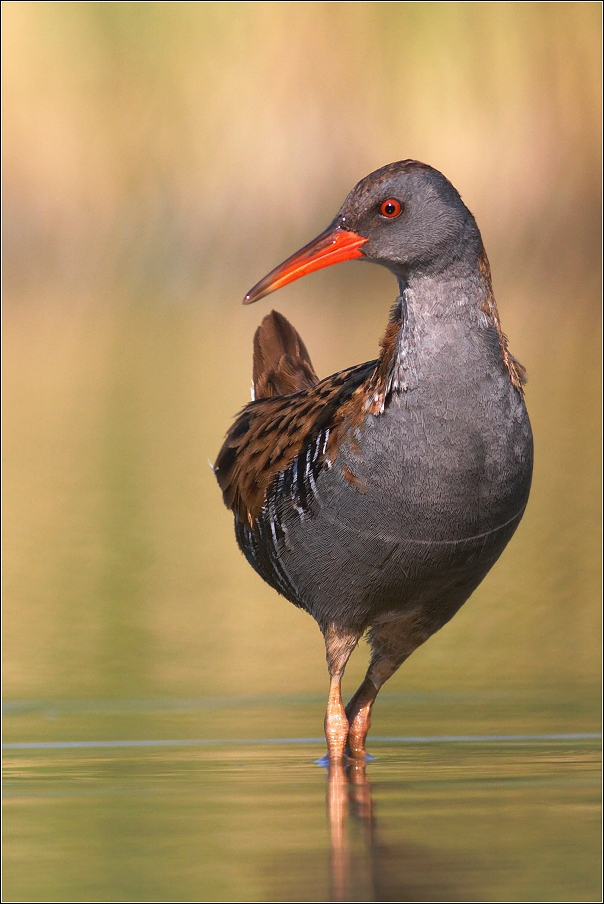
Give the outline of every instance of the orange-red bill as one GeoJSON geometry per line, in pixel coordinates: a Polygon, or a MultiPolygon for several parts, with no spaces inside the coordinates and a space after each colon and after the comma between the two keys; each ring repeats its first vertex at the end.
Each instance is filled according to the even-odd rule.
{"type": "Polygon", "coordinates": [[[328,229],[273,270],[255,285],[245,297],[243,303],[250,304],[299,278],[322,268],[344,261],[362,257],[361,247],[368,239],[353,232],[337,227],[328,229]]]}

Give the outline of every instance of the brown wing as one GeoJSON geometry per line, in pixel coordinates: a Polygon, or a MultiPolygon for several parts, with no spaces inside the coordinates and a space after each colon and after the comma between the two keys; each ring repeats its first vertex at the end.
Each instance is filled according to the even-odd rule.
{"type": "MultiPolygon", "coordinates": [[[[268,489],[276,479],[299,459],[300,468],[320,468],[325,460],[334,461],[344,434],[351,428],[361,426],[368,414],[380,414],[385,405],[389,382],[389,372],[402,320],[401,304],[395,304],[384,338],[379,359],[344,370],[318,382],[307,351],[299,335],[284,317],[274,311],[264,319],[254,339],[254,380],[256,399],[244,408],[229,431],[215,463],[214,470],[226,504],[244,524],[253,526],[262,510],[268,489]]],[[[304,472],[297,479],[305,480],[304,472]]]]}
{"type": "Polygon", "coordinates": [[[326,454],[333,460],[337,452],[337,444],[332,444],[330,439],[342,429],[346,408],[343,404],[354,398],[359,388],[375,370],[375,360],[336,374],[320,382],[312,388],[290,395],[253,401],[244,408],[229,431],[215,463],[214,469],[226,505],[245,523],[253,525],[263,507],[267,491],[275,479],[291,465],[313,442],[317,456],[323,458],[326,454]]]}
{"type": "Polygon", "coordinates": [[[308,352],[300,335],[284,316],[274,310],[263,319],[254,336],[253,373],[254,399],[260,399],[288,395],[311,388],[318,383],[318,378],[313,368],[308,352]]]}

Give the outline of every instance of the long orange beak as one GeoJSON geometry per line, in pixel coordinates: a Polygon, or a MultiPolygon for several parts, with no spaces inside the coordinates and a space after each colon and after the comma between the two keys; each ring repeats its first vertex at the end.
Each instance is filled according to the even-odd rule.
{"type": "Polygon", "coordinates": [[[332,224],[329,228],[273,270],[253,287],[243,300],[243,304],[250,304],[303,276],[333,264],[363,256],[360,248],[368,239],[338,226],[334,228],[332,224]]]}

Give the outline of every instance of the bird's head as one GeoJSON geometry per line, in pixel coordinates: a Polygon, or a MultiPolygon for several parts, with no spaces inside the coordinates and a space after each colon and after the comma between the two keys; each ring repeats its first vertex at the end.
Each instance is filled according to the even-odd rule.
{"type": "Polygon", "coordinates": [[[451,183],[439,171],[416,161],[408,160],[385,166],[361,180],[349,194],[336,217],[326,230],[264,277],[245,297],[244,303],[249,304],[303,276],[327,266],[347,260],[362,259],[383,265],[405,282],[416,273],[435,275],[465,261],[473,267],[482,250],[482,241],[474,218],[451,183]]]}

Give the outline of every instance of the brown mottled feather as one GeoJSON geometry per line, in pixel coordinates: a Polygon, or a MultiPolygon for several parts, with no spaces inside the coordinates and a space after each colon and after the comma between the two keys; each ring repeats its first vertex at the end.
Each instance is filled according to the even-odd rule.
{"type": "Polygon", "coordinates": [[[325,455],[333,461],[345,432],[361,424],[377,403],[367,406],[367,386],[374,394],[382,375],[388,371],[382,362],[385,354],[391,355],[395,345],[397,329],[393,341],[383,345],[381,359],[344,370],[319,382],[312,368],[307,350],[297,332],[282,315],[272,312],[263,322],[256,335],[254,343],[254,382],[257,392],[266,394],[246,406],[233,424],[219,453],[214,468],[226,504],[244,521],[253,525],[262,508],[267,490],[278,474],[290,466],[308,441],[322,431],[331,430],[325,455]],[[289,385],[300,387],[289,393],[283,390],[289,385]],[[272,395],[278,387],[284,394],[272,395]]]}
{"type": "MultiPolygon", "coordinates": [[[[217,458],[214,469],[226,504],[243,520],[253,525],[263,506],[266,492],[277,475],[291,465],[306,443],[322,430],[339,428],[340,437],[345,427],[344,420],[348,407],[340,404],[341,399],[356,396],[359,403],[356,407],[362,408],[365,397],[360,387],[375,366],[375,361],[330,376],[309,389],[291,395],[256,400],[246,406],[234,423],[217,458]]],[[[327,455],[335,458],[328,445],[327,455]]]]}
{"type": "Polygon", "coordinates": [[[254,397],[258,399],[287,395],[312,388],[319,380],[313,368],[308,351],[300,335],[284,316],[274,310],[265,317],[255,333],[253,345],[253,375],[254,397]]]}

